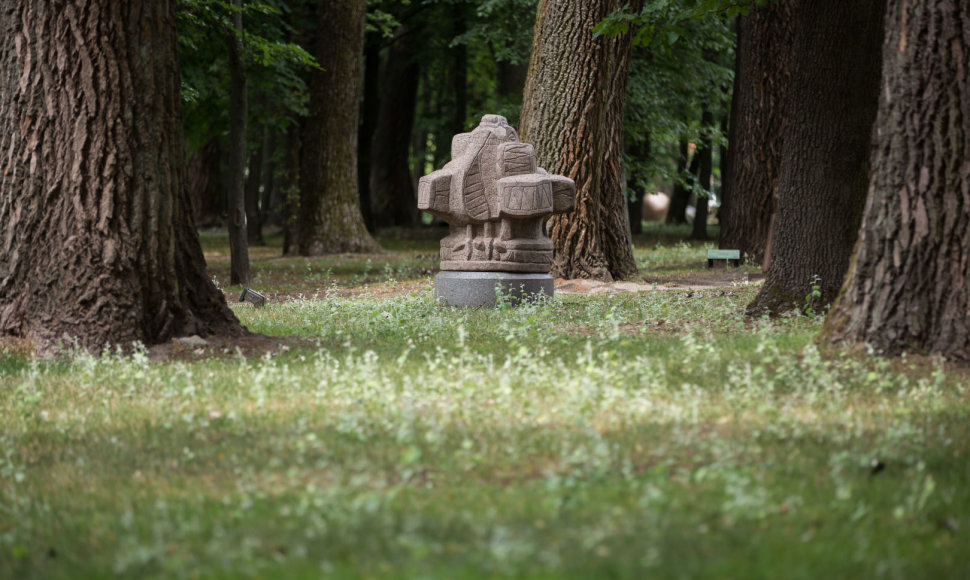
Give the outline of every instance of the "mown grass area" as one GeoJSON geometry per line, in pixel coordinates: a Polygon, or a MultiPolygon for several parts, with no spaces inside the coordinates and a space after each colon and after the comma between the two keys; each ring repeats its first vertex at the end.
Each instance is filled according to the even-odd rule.
{"type": "MultiPolygon", "coordinates": [[[[487,310],[444,309],[434,304],[427,275],[410,291],[384,297],[367,289],[345,297],[341,287],[369,283],[360,269],[322,288],[315,299],[276,300],[263,309],[234,306],[250,330],[280,337],[262,355],[246,358],[231,347],[187,352],[166,362],[152,362],[145,351],[41,361],[6,352],[0,359],[0,577],[23,578],[913,578],[970,576],[970,386],[964,369],[916,355],[891,361],[835,350],[820,352],[813,342],[820,318],[745,319],[741,313],[758,288],[741,282],[707,290],[659,289],[633,294],[558,297],[553,301],[487,310]]],[[[703,248],[657,239],[637,251],[638,260],[692,274],[703,248]]],[[[425,241],[390,251],[406,265],[429,251],[425,241]]],[[[298,279],[280,277],[300,293],[298,279]]]]}

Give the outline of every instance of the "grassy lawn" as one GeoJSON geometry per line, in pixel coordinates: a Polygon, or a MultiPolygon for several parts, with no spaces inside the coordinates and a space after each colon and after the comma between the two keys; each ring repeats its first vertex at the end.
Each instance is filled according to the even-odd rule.
{"type": "MultiPolygon", "coordinates": [[[[382,239],[386,253],[362,257],[280,258],[280,239],[252,251],[255,287],[272,296],[267,308],[232,303],[249,330],[278,338],[253,356],[229,346],[178,350],[164,362],[153,362],[147,352],[39,360],[0,350],[0,578],[908,578],[970,578],[970,384],[965,370],[920,355],[889,361],[814,345],[821,318],[746,319],[742,313],[758,286],[741,280],[698,290],[669,285],[706,279],[703,245],[682,243],[667,228],[654,228],[636,240],[641,279],[658,287],[639,293],[564,296],[548,302],[485,310],[442,309],[431,300],[431,277],[437,261],[435,232],[401,232],[382,239]]],[[[213,276],[224,288],[229,281],[225,235],[202,236],[213,276]]],[[[757,269],[745,266],[735,273],[757,278],[757,269]]]]}

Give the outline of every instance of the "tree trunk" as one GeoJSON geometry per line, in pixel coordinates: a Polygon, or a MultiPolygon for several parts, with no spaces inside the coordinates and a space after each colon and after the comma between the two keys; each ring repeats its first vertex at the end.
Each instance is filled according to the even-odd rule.
{"type": "MultiPolygon", "coordinates": [[[[628,179],[628,190],[632,189],[635,192],[633,198],[627,200],[629,221],[631,230],[631,234],[642,234],[643,209],[644,199],[647,193],[646,189],[638,185],[632,188],[628,179]]],[[[630,153],[635,159],[643,161],[648,160],[651,155],[651,142],[648,134],[643,139],[632,146],[630,153]]]]}
{"type": "MultiPolygon", "coordinates": [[[[728,166],[728,146],[726,140],[723,140],[719,146],[719,156],[718,165],[720,172],[720,187],[718,191],[718,199],[720,203],[716,216],[719,226],[722,224],[721,220],[723,207],[726,199],[725,194],[724,184],[727,179],[730,172],[728,166]]],[[[729,130],[728,124],[730,112],[726,112],[721,116],[720,125],[720,130],[722,135],[727,135],[729,130]]]]}
{"type": "Polygon", "coordinates": [[[280,182],[278,178],[279,154],[277,149],[279,133],[277,129],[267,126],[263,149],[262,172],[261,221],[263,226],[269,225],[280,226],[280,208],[282,204],[280,182]]]}
{"type": "Polygon", "coordinates": [[[970,145],[970,18],[963,0],[889,0],[886,21],[886,40],[883,51],[883,77],[868,200],[859,240],[845,286],[822,330],[822,340],[867,343],[891,356],[904,351],[931,352],[964,361],[970,360],[970,145]]]}
{"type": "Polygon", "coordinates": [[[216,223],[218,213],[216,208],[219,204],[222,190],[221,157],[219,138],[212,137],[198,150],[189,157],[187,167],[186,187],[192,202],[193,215],[195,216],[195,227],[201,227],[216,223]]]}
{"type": "Polygon", "coordinates": [[[301,136],[304,131],[301,123],[294,123],[288,127],[286,136],[284,166],[281,185],[283,201],[282,213],[283,221],[283,254],[287,256],[299,255],[300,241],[300,171],[301,149],[301,136]]]}
{"type": "Polygon", "coordinates": [[[0,13],[0,179],[0,334],[25,340],[41,353],[75,345],[94,353],[112,345],[153,344],[186,334],[240,334],[245,333],[206,273],[204,259],[194,227],[185,179],[176,36],[175,2],[67,2],[39,1],[5,4],[0,13]]]}
{"type": "Polygon", "coordinates": [[[522,140],[534,144],[538,163],[551,173],[564,175],[576,181],[576,207],[572,213],[554,216],[547,226],[554,244],[552,275],[564,278],[593,278],[607,281],[632,276],[636,271],[630,236],[626,227],[627,203],[622,189],[623,111],[632,40],[626,35],[616,38],[594,37],[592,28],[610,13],[626,4],[620,0],[541,0],[538,6],[533,47],[520,122],[522,140]]]}
{"type": "MultiPolygon", "coordinates": [[[[702,115],[702,124],[705,128],[702,137],[701,147],[697,153],[698,157],[698,185],[706,192],[712,192],[713,154],[713,141],[711,137],[714,121],[713,114],[705,105],[702,115]]],[[[708,240],[707,226],[709,205],[709,199],[706,194],[698,194],[695,198],[695,215],[692,227],[691,239],[698,240],[708,240]]]]}
{"type": "Polygon", "coordinates": [[[371,207],[370,182],[371,152],[373,137],[380,109],[380,32],[373,31],[366,33],[365,39],[364,62],[364,74],[363,97],[358,148],[358,178],[360,207],[365,225],[369,232],[374,233],[376,228],[371,207]]]}
{"type": "Polygon", "coordinates": [[[695,153],[688,168],[689,154],[689,142],[685,139],[681,139],[678,150],[677,169],[678,180],[674,184],[669,210],[666,217],[665,224],[687,224],[686,211],[689,204],[690,190],[682,181],[688,181],[692,183],[696,174],[699,159],[695,153]]]}
{"type": "MultiPolygon", "coordinates": [[[[455,102],[452,125],[452,135],[466,132],[474,127],[466,127],[466,123],[468,96],[467,84],[468,70],[468,50],[466,44],[461,43],[451,49],[453,59],[451,74],[452,86],[455,102]]],[[[453,27],[453,33],[455,38],[465,34],[467,30],[466,15],[468,6],[461,4],[452,4],[451,12],[453,27]]]]}
{"type": "Polygon", "coordinates": [[[497,87],[496,91],[501,103],[504,104],[514,102],[516,96],[522,93],[526,80],[528,72],[528,63],[515,64],[504,61],[496,61],[497,73],[497,87]]]}
{"type": "Polygon", "coordinates": [[[798,0],[779,0],[754,9],[748,14],[739,18],[736,60],[727,163],[728,167],[723,184],[723,203],[719,211],[720,248],[740,249],[749,261],[757,263],[763,261],[770,234],[770,227],[776,208],[790,74],[793,33],[793,8],[798,0]]]}
{"type": "Polygon", "coordinates": [[[243,56],[243,41],[242,0],[233,0],[231,7],[231,21],[234,30],[228,36],[230,83],[230,101],[229,110],[230,124],[228,178],[229,237],[231,258],[230,277],[230,284],[247,284],[250,279],[250,271],[247,241],[247,223],[245,207],[245,185],[247,113],[247,82],[243,56]]]}
{"type": "Polygon", "coordinates": [[[348,0],[344,2],[321,0],[317,6],[317,31],[315,55],[323,69],[311,72],[309,114],[303,136],[301,174],[301,203],[300,254],[310,256],[346,252],[374,252],[380,249],[365,227],[360,209],[357,182],[357,143],[359,111],[361,62],[363,48],[365,0],[348,0]]]}
{"type": "Polygon", "coordinates": [[[267,127],[261,127],[263,135],[260,144],[254,148],[249,157],[248,170],[245,183],[245,209],[247,217],[247,245],[252,246],[260,246],[264,245],[262,234],[262,213],[260,207],[260,188],[262,183],[263,158],[265,154],[267,127]]]}
{"type": "Polygon", "coordinates": [[[371,147],[370,190],[373,216],[377,227],[410,226],[417,223],[418,212],[410,172],[409,150],[410,138],[414,123],[418,84],[419,67],[412,51],[413,33],[402,26],[398,31],[394,42],[390,47],[382,82],[384,88],[377,122],[371,147]]]}
{"type": "Polygon", "coordinates": [[[795,42],[792,55],[792,74],[782,155],[776,224],[772,236],[771,260],[763,288],[749,307],[750,313],[780,312],[806,305],[806,297],[816,285],[820,294],[809,306],[817,311],[833,301],[842,284],[856,238],[867,193],[871,136],[877,108],[881,63],[880,54],[885,0],[849,0],[819,3],[804,1],[795,6],[795,42]]]}

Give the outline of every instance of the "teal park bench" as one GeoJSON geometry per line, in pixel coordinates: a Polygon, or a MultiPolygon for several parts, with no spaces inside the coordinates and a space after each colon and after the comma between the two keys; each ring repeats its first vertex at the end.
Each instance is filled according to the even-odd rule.
{"type": "Polygon", "coordinates": [[[735,267],[740,266],[741,260],[741,254],[740,250],[732,250],[719,249],[715,250],[708,250],[707,255],[708,268],[713,268],[715,260],[720,260],[731,261],[735,267]]]}

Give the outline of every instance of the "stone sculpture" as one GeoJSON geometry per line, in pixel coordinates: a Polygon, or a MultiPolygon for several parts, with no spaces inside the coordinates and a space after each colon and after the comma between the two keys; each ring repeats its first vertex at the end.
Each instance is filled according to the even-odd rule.
{"type": "MultiPolygon", "coordinates": [[[[543,292],[551,295],[551,278],[548,274],[552,261],[552,242],[544,232],[545,221],[553,214],[571,211],[574,205],[575,183],[567,177],[550,174],[537,165],[533,145],[519,141],[517,134],[503,116],[485,114],[476,130],[454,136],[451,150],[452,160],[441,169],[421,178],[419,182],[418,208],[446,220],[452,231],[441,242],[441,271],[446,272],[488,272],[545,274],[549,284],[543,283],[543,292]]],[[[500,279],[515,283],[515,277],[486,277],[485,281],[500,279]]],[[[446,303],[460,303],[443,296],[435,290],[446,303]]]]}

